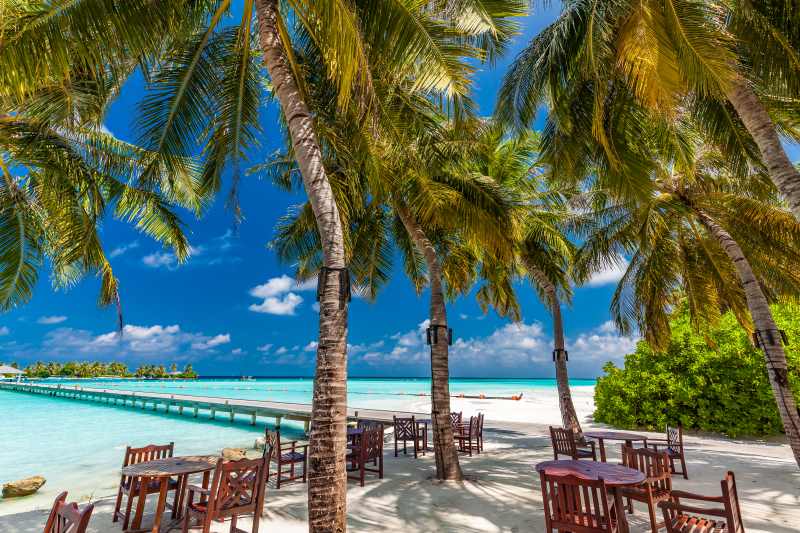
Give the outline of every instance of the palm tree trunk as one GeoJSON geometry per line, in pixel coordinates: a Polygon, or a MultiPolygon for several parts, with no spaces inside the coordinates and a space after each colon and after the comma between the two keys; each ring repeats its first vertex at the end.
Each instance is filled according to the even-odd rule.
{"type": "Polygon", "coordinates": [[[332,189],[323,165],[322,153],[315,131],[311,113],[302,97],[287,60],[284,46],[289,45],[281,40],[277,25],[279,15],[278,0],[256,0],[260,42],[268,72],[287,124],[296,157],[322,242],[324,261],[327,275],[321,274],[320,319],[309,443],[308,507],[310,532],[346,532],[346,431],[347,369],[346,350],[348,305],[342,287],[348,286],[349,280],[341,280],[342,276],[347,276],[342,226],[332,189]]]}
{"type": "Polygon", "coordinates": [[[463,480],[463,475],[461,469],[455,444],[450,416],[449,369],[449,348],[446,309],[442,287],[442,277],[441,268],[435,249],[419,225],[405,206],[394,206],[406,230],[417,248],[424,256],[428,269],[430,288],[430,324],[432,328],[431,341],[431,385],[433,438],[437,478],[441,480],[463,480]]]}
{"type": "Polygon", "coordinates": [[[560,305],[555,286],[542,271],[526,260],[526,268],[543,289],[546,295],[547,303],[550,307],[553,318],[554,349],[556,354],[555,364],[557,385],[563,427],[572,429],[580,441],[584,440],[580,424],[571,396],[566,359],[563,354],[566,354],[562,316],[560,305]]]}
{"type": "Polygon", "coordinates": [[[793,166],[784,149],[775,126],[766,109],[746,80],[740,78],[732,84],[727,96],[745,126],[758,146],[764,163],[773,182],[787,201],[795,217],[800,221],[800,172],[793,166]]]}
{"type": "Polygon", "coordinates": [[[776,342],[762,342],[761,346],[765,356],[769,379],[787,437],[798,466],[800,466],[800,417],[788,380],[788,368],[784,349],[769,304],[747,259],[737,242],[711,217],[702,211],[695,209],[702,223],[717,240],[735,266],[744,289],[748,307],[757,331],[770,333],[776,342]]]}

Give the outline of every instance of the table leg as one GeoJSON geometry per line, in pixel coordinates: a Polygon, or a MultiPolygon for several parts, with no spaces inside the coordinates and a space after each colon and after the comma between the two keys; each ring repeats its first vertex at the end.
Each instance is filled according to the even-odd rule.
{"type": "MultiPolygon", "coordinates": [[[[143,515],[147,492],[147,487],[150,480],[146,477],[140,477],[139,479],[140,488],[135,512],[133,521],[131,525],[131,529],[136,530],[140,529],[143,515]]],[[[135,478],[132,478],[131,483],[134,483],[135,478]]]]}
{"type": "Polygon", "coordinates": [[[629,524],[628,526],[626,511],[624,507],[623,500],[620,489],[616,486],[613,490],[616,517],[618,522],[618,528],[620,533],[629,533],[629,524]]]}
{"type": "Polygon", "coordinates": [[[601,462],[605,463],[606,461],[606,456],[604,444],[604,439],[600,438],[599,437],[598,441],[600,452],[600,454],[601,462]]]}
{"type": "Polygon", "coordinates": [[[160,483],[159,498],[157,503],[157,507],[152,529],[152,533],[160,533],[161,518],[165,510],[169,477],[160,477],[160,483]]]}

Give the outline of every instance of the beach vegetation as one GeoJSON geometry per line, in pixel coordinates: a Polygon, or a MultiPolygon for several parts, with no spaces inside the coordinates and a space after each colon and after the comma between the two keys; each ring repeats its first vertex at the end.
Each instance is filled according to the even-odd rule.
{"type": "MultiPolygon", "coordinates": [[[[773,396],[764,362],[764,353],[753,346],[751,335],[741,326],[732,310],[724,313],[716,325],[701,332],[694,325],[688,301],[685,297],[670,316],[670,335],[665,346],[658,350],[645,340],[639,342],[634,353],[626,355],[624,365],[620,368],[609,362],[604,368],[605,374],[599,378],[595,390],[595,420],[619,428],[662,430],[666,424],[675,425],[680,422],[686,429],[723,433],[731,437],[773,435],[783,431],[783,424],[773,396]]],[[[777,325],[791,340],[786,349],[790,380],[796,402],[800,402],[800,344],[794,340],[800,339],[800,307],[796,304],[773,304],[772,309],[777,325]]]]}
{"type": "Polygon", "coordinates": [[[175,363],[170,366],[176,370],[168,371],[164,365],[141,365],[132,373],[124,363],[114,361],[110,362],[94,361],[68,361],[64,363],[51,361],[47,362],[37,361],[24,368],[28,377],[40,378],[57,377],[81,378],[116,377],[161,378],[180,378],[193,379],[198,377],[191,364],[187,364],[182,371],[178,372],[175,363]]]}

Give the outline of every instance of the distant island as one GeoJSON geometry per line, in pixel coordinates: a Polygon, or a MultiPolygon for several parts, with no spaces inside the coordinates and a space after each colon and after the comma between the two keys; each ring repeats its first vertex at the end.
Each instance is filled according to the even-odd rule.
{"type": "Polygon", "coordinates": [[[28,377],[42,378],[53,377],[84,378],[112,377],[127,378],[133,377],[140,378],[157,378],[194,379],[199,376],[193,369],[191,364],[187,364],[182,370],[178,370],[177,365],[173,363],[168,369],[165,365],[140,365],[135,372],[130,372],[127,366],[121,362],[79,361],[70,361],[65,363],[36,361],[24,369],[28,377]]]}

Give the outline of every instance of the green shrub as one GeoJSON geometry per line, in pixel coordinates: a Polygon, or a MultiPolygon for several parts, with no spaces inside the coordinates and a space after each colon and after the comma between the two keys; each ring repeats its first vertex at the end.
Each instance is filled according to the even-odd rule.
{"type": "MultiPolygon", "coordinates": [[[[775,434],[782,431],[782,425],[768,380],[763,353],[753,347],[747,335],[729,312],[724,316],[718,327],[704,336],[695,332],[689,322],[688,312],[680,309],[671,320],[671,341],[665,353],[654,352],[645,341],[640,341],[634,353],[626,355],[624,368],[620,369],[610,362],[604,367],[605,375],[598,379],[595,391],[595,420],[622,428],[663,429],[665,423],[681,423],[687,428],[725,433],[730,436],[775,434]]],[[[800,307],[793,305],[777,305],[772,308],[779,328],[786,330],[791,344],[786,347],[792,388],[796,400],[800,402],[800,307]]]]}

